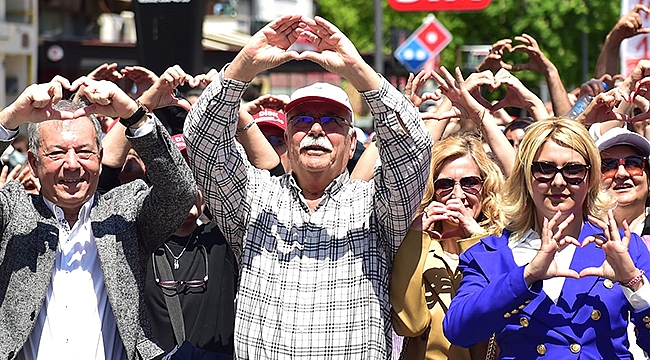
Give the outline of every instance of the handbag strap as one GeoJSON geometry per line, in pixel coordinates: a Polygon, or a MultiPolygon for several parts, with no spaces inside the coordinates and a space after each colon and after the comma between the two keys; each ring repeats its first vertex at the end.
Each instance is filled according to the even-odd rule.
{"type": "MultiPolygon", "coordinates": [[[[166,293],[164,288],[160,288],[163,290],[163,295],[167,308],[176,342],[179,346],[185,341],[185,332],[183,316],[179,298],[177,292],[170,294],[166,293]]],[[[160,276],[165,279],[174,279],[170,264],[164,251],[162,256],[156,256],[155,253],[153,255],[160,272],[160,276]]]]}

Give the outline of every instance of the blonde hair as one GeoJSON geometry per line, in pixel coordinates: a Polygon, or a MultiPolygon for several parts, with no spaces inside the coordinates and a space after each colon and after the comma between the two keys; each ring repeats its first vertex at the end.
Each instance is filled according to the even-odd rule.
{"type": "MultiPolygon", "coordinates": [[[[506,228],[513,232],[515,236],[521,236],[526,231],[531,228],[540,234],[542,224],[538,223],[536,206],[532,200],[532,164],[540,149],[546,141],[553,141],[560,145],[574,150],[582,156],[590,167],[586,181],[588,190],[582,209],[583,215],[590,215],[603,220],[607,210],[613,206],[613,199],[603,190],[601,180],[601,158],[598,150],[585,127],[575,120],[561,117],[536,122],[529,126],[521,142],[512,173],[505,185],[505,189],[503,193],[504,209],[506,216],[510,222],[506,228]]],[[[574,219],[581,222],[583,219],[574,219]]]]}
{"type": "Polygon", "coordinates": [[[435,191],[433,185],[446,161],[467,156],[471,157],[478,166],[481,178],[483,179],[481,211],[481,215],[477,221],[489,234],[500,235],[505,225],[506,218],[501,208],[501,197],[500,192],[504,184],[504,178],[500,169],[488,155],[485,151],[481,142],[475,136],[468,134],[453,134],[443,140],[437,142],[433,144],[429,178],[425,190],[423,199],[417,213],[421,214],[424,208],[435,199],[435,191]]]}

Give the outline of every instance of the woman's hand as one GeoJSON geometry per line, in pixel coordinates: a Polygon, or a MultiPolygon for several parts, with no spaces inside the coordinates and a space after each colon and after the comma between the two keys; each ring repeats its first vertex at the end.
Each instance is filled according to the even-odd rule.
{"type": "Polygon", "coordinates": [[[531,262],[525,267],[524,276],[527,285],[530,286],[536,281],[548,279],[555,277],[559,277],[580,278],[579,274],[575,271],[571,269],[562,269],[558,267],[555,261],[555,254],[567,245],[572,244],[580,247],[580,243],[575,238],[568,236],[563,236],[562,233],[574,219],[574,215],[571,214],[557,226],[557,230],[553,232],[556,223],[562,214],[559,210],[551,220],[544,218],[541,237],[541,247],[531,262]]]}
{"type": "MultiPolygon", "coordinates": [[[[584,269],[580,272],[580,276],[599,276],[622,283],[627,283],[639,274],[639,269],[637,269],[628,251],[628,247],[630,242],[631,233],[627,221],[623,221],[624,236],[621,238],[612,210],[608,210],[608,214],[607,221],[603,221],[591,216],[587,218],[603,230],[604,236],[590,236],[584,239],[582,246],[592,242],[601,247],[605,253],[606,257],[602,265],[598,268],[592,267],[584,269]]],[[[640,287],[642,283],[637,284],[640,287]]]]}

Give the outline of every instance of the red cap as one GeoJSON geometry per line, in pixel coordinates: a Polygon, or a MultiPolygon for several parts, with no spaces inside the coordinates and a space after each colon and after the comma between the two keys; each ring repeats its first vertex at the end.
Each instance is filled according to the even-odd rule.
{"type": "Polygon", "coordinates": [[[256,124],[263,130],[264,127],[275,127],[284,131],[286,130],[286,116],[283,112],[279,112],[272,109],[263,109],[257,113],[252,116],[256,120],[256,124]]]}

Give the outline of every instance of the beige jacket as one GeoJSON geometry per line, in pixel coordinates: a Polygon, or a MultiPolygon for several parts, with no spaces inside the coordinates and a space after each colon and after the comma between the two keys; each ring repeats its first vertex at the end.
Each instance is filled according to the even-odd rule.
{"type": "MultiPolygon", "coordinates": [[[[404,359],[413,360],[425,359],[430,360],[484,360],[486,355],[487,340],[469,349],[453,345],[445,338],[442,328],[442,321],[451,301],[460,285],[462,275],[458,269],[458,255],[448,253],[443,250],[439,241],[433,241],[426,232],[410,230],[396,254],[394,260],[390,292],[393,325],[397,334],[407,337],[408,342],[404,350],[404,359]]],[[[487,234],[481,233],[469,238],[456,241],[460,253],[476,243],[487,234]]]]}

